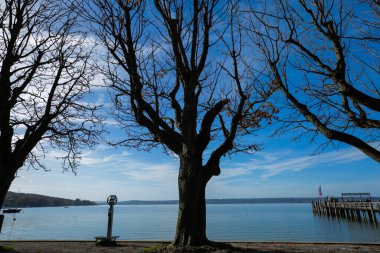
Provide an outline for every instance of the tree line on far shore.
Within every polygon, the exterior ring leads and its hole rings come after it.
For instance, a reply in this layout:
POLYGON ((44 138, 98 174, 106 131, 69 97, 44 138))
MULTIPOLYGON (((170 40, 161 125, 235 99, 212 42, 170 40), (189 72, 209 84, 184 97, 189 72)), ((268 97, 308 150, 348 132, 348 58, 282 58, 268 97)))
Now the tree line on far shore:
POLYGON ((97 205, 95 202, 87 200, 76 199, 74 200, 62 198, 53 197, 49 196, 35 194, 21 193, 17 193, 9 191, 6 196, 4 204, 4 207, 10 208, 14 208, 16 207, 20 208, 25 207, 42 207, 65 206, 86 206, 97 205))

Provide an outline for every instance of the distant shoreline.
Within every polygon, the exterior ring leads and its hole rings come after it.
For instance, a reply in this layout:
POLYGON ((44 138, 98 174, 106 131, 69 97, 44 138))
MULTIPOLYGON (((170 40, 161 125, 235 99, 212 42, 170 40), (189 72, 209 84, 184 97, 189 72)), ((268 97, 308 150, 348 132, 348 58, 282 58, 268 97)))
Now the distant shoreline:
POLYGON ((78 206, 88 206, 97 205, 95 202, 87 200, 76 199, 74 200, 54 197, 36 194, 24 193, 17 193, 8 191, 4 203, 4 208, 16 208, 39 207, 43 207, 78 206))
MULTIPOLYGON (((231 198, 232 199, 207 199, 206 202, 208 204, 272 204, 276 203, 280 204, 282 203, 286 204, 297 203, 310 203, 315 200, 319 200, 321 199, 316 197, 314 198, 243 198, 239 199, 239 198, 235 199, 231 198)), ((169 205, 178 204, 178 200, 159 200, 155 201, 135 200, 131 200, 127 201, 122 201, 118 202, 118 205, 169 205)), ((380 197, 373 197, 371 200, 376 201, 380 200, 380 197)), ((106 202, 100 201, 96 203, 101 205, 106 204, 106 202)))
MULTIPOLYGON (((106 201, 93 201, 77 199, 73 200, 42 195, 37 194, 23 193, 8 192, 3 208, 18 207, 18 208, 35 207, 50 207, 73 206, 82 206, 107 205, 106 201)), ((310 203, 313 201, 320 200, 320 197, 289 197, 287 198, 237 198, 215 199, 207 199, 206 204, 275 204, 310 203)), ((119 199, 118 205, 177 205, 179 200, 136 200, 120 201, 119 199)), ((379 201, 380 197, 372 197, 372 201, 379 201)))

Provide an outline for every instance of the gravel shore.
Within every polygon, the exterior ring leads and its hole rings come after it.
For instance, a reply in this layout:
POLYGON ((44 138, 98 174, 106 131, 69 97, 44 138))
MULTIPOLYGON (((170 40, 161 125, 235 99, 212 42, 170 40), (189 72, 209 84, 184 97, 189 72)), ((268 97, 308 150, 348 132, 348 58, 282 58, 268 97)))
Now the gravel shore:
POLYGON ((150 253, 158 252, 162 253, 197 252, 234 253, 292 253, 296 252, 311 253, 363 252, 380 253, 380 244, 358 244, 336 243, 305 243, 271 242, 238 242, 222 243, 218 246, 214 247, 203 247, 183 250, 171 248, 168 242, 163 242, 123 241, 118 241, 116 247, 108 247, 96 246, 94 241, 0 241, 0 245, 4 248, 0 252, 27 253, 33 252, 44 253, 93 253, 119 253, 123 252, 134 253, 150 253))

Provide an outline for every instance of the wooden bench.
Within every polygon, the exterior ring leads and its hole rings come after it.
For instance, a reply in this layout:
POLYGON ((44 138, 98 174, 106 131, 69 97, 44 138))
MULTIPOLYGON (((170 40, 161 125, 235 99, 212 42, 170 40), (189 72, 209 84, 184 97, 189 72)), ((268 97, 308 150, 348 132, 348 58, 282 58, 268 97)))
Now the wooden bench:
POLYGON ((109 242, 113 242, 113 244, 118 237, 119 239, 119 236, 109 236, 111 237, 103 236, 99 236, 95 237, 96 242, 95 240, 95 244, 96 243, 99 241, 100 243, 109 242))

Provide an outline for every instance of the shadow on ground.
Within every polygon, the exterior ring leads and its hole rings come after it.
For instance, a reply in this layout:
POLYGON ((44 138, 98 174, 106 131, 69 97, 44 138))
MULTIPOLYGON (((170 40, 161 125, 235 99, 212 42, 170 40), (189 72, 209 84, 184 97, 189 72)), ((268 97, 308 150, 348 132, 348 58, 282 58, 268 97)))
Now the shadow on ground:
POLYGON ((146 248, 144 250, 145 253, 280 253, 297 252, 301 252, 299 251, 267 250, 253 249, 233 246, 233 245, 226 243, 213 243, 210 245, 198 247, 174 247, 169 244, 156 245, 152 247, 146 248))
POLYGON ((328 253, 355 252, 367 252, 369 253, 380 252, 380 245, 362 244, 349 244, 307 243, 280 243, 276 242, 270 243, 267 243, 213 243, 207 246, 186 248, 174 247, 168 244, 164 244, 156 245, 152 247, 144 249, 144 252, 149 253, 302 253, 323 253, 330 252, 328 253))

